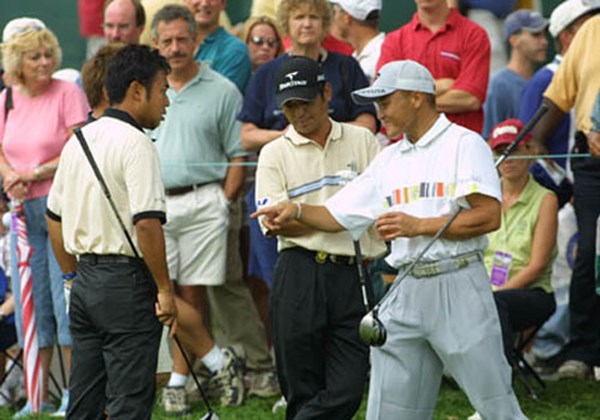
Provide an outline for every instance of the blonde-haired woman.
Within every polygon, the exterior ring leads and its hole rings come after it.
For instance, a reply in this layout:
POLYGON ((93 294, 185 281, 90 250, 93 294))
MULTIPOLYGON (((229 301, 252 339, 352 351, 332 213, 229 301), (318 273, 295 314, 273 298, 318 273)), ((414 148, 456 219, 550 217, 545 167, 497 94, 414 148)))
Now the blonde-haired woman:
POLYGON ((275 21, 267 16, 257 16, 249 19, 245 24, 242 38, 248 47, 250 57, 253 71, 255 71, 260 65, 264 64, 281 55, 284 51, 281 37, 275 21))
MULTIPOLYGON (((0 94, 0 174, 3 180, 3 187, 9 198, 23 202, 29 242, 33 249, 30 261, 33 280, 33 295, 42 370, 42 411, 54 411, 48 395, 48 375, 53 346, 57 337, 69 366, 71 341, 62 284, 62 275, 50 246, 45 218, 46 201, 60 153, 70 134, 72 128, 84 122, 89 108, 83 92, 74 84, 53 79, 52 75, 61 63, 61 50, 56 36, 38 19, 18 18, 9 22, 3 30, 2 59, 8 82, 10 86, 0 94)), ((19 275, 16 265, 16 232, 13 232, 11 241, 13 290, 15 294, 17 330, 21 346, 23 333, 20 303, 19 275)), ((66 410, 69 393, 65 391, 57 415, 66 410)), ((14 416, 21 417, 31 414, 30 403, 14 416)))

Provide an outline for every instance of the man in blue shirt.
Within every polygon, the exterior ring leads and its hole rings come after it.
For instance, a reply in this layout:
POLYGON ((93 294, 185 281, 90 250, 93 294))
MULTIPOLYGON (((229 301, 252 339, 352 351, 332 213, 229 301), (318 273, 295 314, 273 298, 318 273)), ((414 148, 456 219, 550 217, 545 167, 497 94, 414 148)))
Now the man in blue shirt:
POLYGON ((219 23, 220 12, 225 9, 227 0, 211 0, 207 1, 195 0, 185 0, 185 4, 193 14, 198 26, 199 44, 200 45, 195 57, 197 61, 205 61, 210 63, 211 68, 233 82, 243 94, 251 75, 251 63, 246 45, 241 40, 227 32, 219 23))

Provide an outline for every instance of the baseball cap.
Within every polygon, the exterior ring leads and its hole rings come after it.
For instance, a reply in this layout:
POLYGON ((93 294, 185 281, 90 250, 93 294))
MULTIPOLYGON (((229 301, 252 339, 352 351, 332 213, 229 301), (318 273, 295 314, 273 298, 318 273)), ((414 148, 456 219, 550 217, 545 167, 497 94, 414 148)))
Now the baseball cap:
POLYGON ((275 93, 277 105, 281 108, 286 102, 292 100, 299 100, 308 102, 313 100, 321 90, 321 84, 325 82, 325 77, 320 65, 316 61, 304 56, 293 56, 279 66, 275 74, 276 94, 275 93))
POLYGON ((580 0, 566 0, 555 8, 550 15, 549 33, 555 38, 572 23, 580 17, 588 13, 596 11, 600 11, 600 1, 580 0))
POLYGON ((512 35, 520 31, 525 31, 535 33, 543 31, 548 25, 548 21, 542 17, 540 13, 533 11, 524 9, 520 9, 513 12, 507 16, 504 25, 504 37, 506 41, 512 35))
MULTIPOLYGON (((489 140, 490 147, 493 151, 499 146, 511 144, 516 138, 519 132, 524 128, 524 124, 519 119, 508 119, 501 122, 494 126, 491 132, 489 140)), ((523 139, 521 144, 526 143, 532 140, 532 136, 529 132, 523 139)))
POLYGON ((415 91, 434 94, 435 90, 434 80, 430 72, 423 65, 411 60, 404 60, 387 63, 381 68, 372 86, 354 91, 352 95, 354 101, 359 104, 367 104, 392 93, 398 90, 409 91, 415 91))
POLYGON ((330 0, 330 3, 337 4, 345 11, 355 19, 365 21, 372 11, 380 11, 382 8, 382 0, 330 0))
POLYGON ((45 24, 40 20, 36 18, 24 17, 16 18, 8 22, 4 28, 2 38, 2 42, 5 43, 11 40, 15 36, 27 32, 31 30, 41 30, 46 28, 45 24))

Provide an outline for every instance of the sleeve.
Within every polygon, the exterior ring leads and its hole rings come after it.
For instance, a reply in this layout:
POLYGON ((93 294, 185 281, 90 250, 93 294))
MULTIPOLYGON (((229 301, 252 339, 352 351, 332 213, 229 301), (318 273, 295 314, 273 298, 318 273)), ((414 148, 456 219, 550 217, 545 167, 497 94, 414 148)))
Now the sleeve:
POLYGON ((376 74, 381 67, 389 62, 402 59, 403 58, 402 53, 400 49, 401 41, 401 35, 399 30, 387 34, 382 44, 379 58, 376 67, 376 74))
POLYGON ((598 132, 600 132, 600 90, 599 90, 594 103, 592 112, 591 116, 592 124, 592 130, 598 132))
POLYGON ((491 150, 485 141, 477 135, 472 133, 467 133, 461 138, 458 151, 459 152, 456 181, 456 196, 463 207, 466 207, 464 198, 472 194, 480 194, 492 197, 501 202, 501 193, 499 176, 494 164, 493 156, 491 150))
POLYGON ((88 113, 90 109, 86 96, 82 89, 74 83, 64 82, 66 85, 65 93, 63 103, 63 107, 65 126, 68 128, 84 123, 86 121, 88 113))
POLYGON ((380 177, 377 169, 384 165, 379 155, 372 162, 363 174, 360 175, 335 194, 325 202, 325 206, 338 223, 340 223, 350 234, 353 240, 358 240, 360 237, 385 210, 385 200, 382 194, 379 193, 380 189, 378 181, 380 177))
POLYGON ((125 181, 127 188, 130 210, 133 217, 133 223, 145 218, 157 218, 164 224, 166 221, 166 207, 164 193, 164 187, 162 181, 158 154, 153 145, 149 140, 141 140, 132 142, 133 146, 125 159, 125 181))
MULTIPOLYGON (((349 56, 346 59, 348 63, 351 88, 350 91, 353 91, 364 88, 369 86, 369 82, 361 67, 357 60, 349 56)), ((355 120, 360 115, 366 113, 376 116, 376 111, 374 105, 370 104, 362 105, 357 104, 351 99, 349 94, 345 93, 350 104, 351 110, 350 121, 355 120)))
POLYGON ((580 57, 585 56, 586 52, 585 46, 589 41, 586 36, 586 31, 590 26, 585 24, 577 34, 554 75, 550 84, 543 95, 550 100, 560 108, 564 113, 568 113, 575 103, 575 99, 578 91, 578 76, 580 65, 580 57))
POLYGON ((221 54, 223 58, 221 69, 219 72, 233 82, 237 87, 241 93, 244 93, 251 76, 252 70, 252 66, 247 47, 245 44, 236 42, 232 47, 228 54, 221 54))
POLYGON ((522 96, 519 112, 519 119, 525 123, 528 122, 535 113, 541 104, 544 92, 548 86, 551 80, 551 74, 547 69, 542 69, 527 83, 522 96))
POLYGON ((483 103, 486 99, 486 93, 489 81, 491 52, 489 37, 482 28, 476 27, 468 38, 464 40, 461 56, 462 63, 460 72, 453 85, 452 90, 462 90, 470 93, 475 96, 483 103))
POLYGON ((247 156, 247 154, 243 149, 241 143, 241 122, 235 118, 241 108, 242 102, 242 96, 237 90, 232 88, 231 92, 224 94, 222 99, 224 100, 221 117, 218 122, 219 126, 220 136, 223 141, 224 152, 227 157, 231 158, 247 156))
MULTIPOLYGON (((261 151, 258 161, 255 180, 256 188, 255 199, 256 197, 256 207, 258 208, 279 203, 288 199, 286 186, 285 175, 278 163, 277 152, 276 147, 278 142, 283 141, 280 137, 264 147, 261 151)), ((261 231, 266 234, 266 230, 260 222, 261 231)))

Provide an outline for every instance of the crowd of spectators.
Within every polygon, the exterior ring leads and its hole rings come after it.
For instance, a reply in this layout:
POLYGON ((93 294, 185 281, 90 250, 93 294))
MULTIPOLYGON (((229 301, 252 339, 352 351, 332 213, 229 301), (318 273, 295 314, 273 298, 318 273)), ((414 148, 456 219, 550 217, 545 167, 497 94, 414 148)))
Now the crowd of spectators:
MULTIPOLYGON (((2 92, 0 96, 0 172, 4 202, 23 203, 30 245, 33 291, 42 369, 42 410, 65 415, 70 393, 64 388, 59 406, 55 407, 48 391, 50 361, 56 344, 70 367, 71 336, 61 273, 48 238, 46 203, 61 152, 75 128, 101 118, 110 102, 103 86, 111 59, 126 45, 147 44, 158 49, 170 64, 167 95, 171 103, 160 126, 147 132, 156 142, 166 199, 166 259, 180 317, 188 319, 183 323, 186 351, 202 362, 208 390, 221 396, 222 405, 241 405, 245 396, 270 397, 284 393, 296 414, 304 403, 289 380, 302 356, 292 354, 277 332, 291 328, 280 305, 270 320, 265 298, 274 287, 280 252, 306 231, 272 233, 249 215, 265 204, 255 192, 254 168, 262 148, 295 132, 276 96, 278 70, 299 55, 317 62, 329 84, 327 114, 334 121, 361 127, 375 135, 382 149, 405 140, 402 135, 389 139, 376 106, 354 102, 349 93, 372 85, 382 67, 393 61, 412 60, 424 65, 435 80, 435 111, 445 114, 451 122, 479 134, 496 154, 502 152, 543 103, 549 108, 531 135, 500 168, 502 197, 502 222, 499 230, 490 234, 485 259, 502 328, 505 353, 510 364, 515 336, 533 327, 538 333, 532 351, 534 368, 548 377, 587 379, 600 362, 600 298, 596 293, 596 225, 600 210, 598 167, 600 66, 593 45, 600 35, 600 1, 564 0, 546 17, 531 8, 519 8, 515 1, 415 0, 416 10, 410 21, 385 34, 379 29, 385 8, 380 0, 254 0, 248 21, 232 28, 226 14, 227 0, 79 0, 80 33, 86 40, 86 62, 74 83, 52 75, 61 67, 61 47, 54 33, 40 19, 25 17, 9 21, 2 34, 2 92), (548 57, 549 42, 554 42, 556 57, 548 57)), ((2 350, 15 343, 23 347, 23 323, 16 229, 8 229, 9 258, 0 271, 0 326, 2 350)), ((195 393, 183 355, 171 344, 172 371, 160 401, 168 414, 178 415, 190 411, 189 400, 195 393)), ((307 181, 305 192, 287 191, 287 198, 330 187, 327 173, 307 181)), ((0 405, 16 394, 6 381, 0 388, 0 405)), ((33 409, 28 401, 14 416, 27 416, 33 409)), ((320 252, 318 241, 300 242, 311 251, 320 252)), ((307 171, 313 162, 295 162, 307 171)), ((349 163, 349 173, 359 169, 349 163)), ((0 374, 6 362, 0 358, 0 374)))

